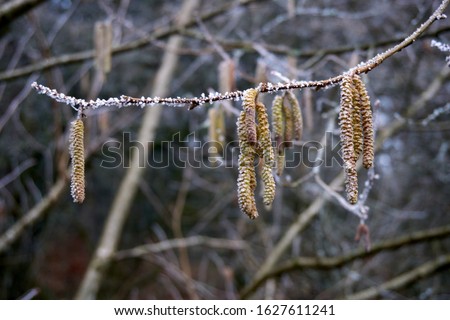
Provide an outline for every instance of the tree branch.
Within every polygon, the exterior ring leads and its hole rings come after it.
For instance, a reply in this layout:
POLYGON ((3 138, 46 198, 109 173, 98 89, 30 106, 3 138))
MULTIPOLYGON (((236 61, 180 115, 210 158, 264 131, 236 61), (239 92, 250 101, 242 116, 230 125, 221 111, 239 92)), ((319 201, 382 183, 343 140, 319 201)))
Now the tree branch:
MULTIPOLYGON (((101 107, 118 107, 137 106, 142 107, 156 105, 178 106, 183 105, 188 105, 190 110, 196 107, 207 103, 210 104, 217 101, 228 100, 238 100, 242 98, 244 92, 238 90, 233 92, 221 93, 216 92, 207 94, 203 93, 200 97, 188 98, 179 97, 175 98, 145 97, 137 98, 124 95, 117 97, 106 99, 100 99, 87 101, 83 99, 79 99, 60 93, 55 90, 33 82, 32 87, 36 89, 40 94, 44 94, 57 101, 71 106, 75 108, 80 107, 83 109, 95 109, 101 107)), ((261 83, 257 88, 259 92, 266 93, 293 89, 312 88, 320 89, 339 84, 346 73, 359 74, 369 72, 378 66, 386 59, 399 52, 417 40, 421 34, 425 32, 435 21, 446 17, 443 12, 449 4, 450 0, 443 0, 441 4, 429 18, 423 23, 410 35, 400 43, 384 52, 377 55, 371 59, 355 67, 348 70, 344 73, 328 79, 315 81, 300 81, 294 80, 284 83, 261 83)))
MULTIPOLYGON (((44 71, 59 65, 64 65, 78 63, 95 58, 95 53, 93 49, 80 52, 67 54, 56 57, 49 58, 44 61, 13 70, 0 73, 0 81, 12 80, 39 71, 44 71)), ((181 33, 184 29, 175 25, 160 28, 147 36, 112 48, 111 53, 113 55, 124 53, 145 47, 157 40, 167 38, 175 34, 181 33)), ((230 1, 221 7, 200 16, 201 21, 208 21, 227 12, 235 6, 246 6, 257 1, 255 0, 240 0, 236 2, 230 1)), ((192 27, 197 24, 197 19, 193 18, 189 20, 184 28, 192 27)))
POLYGON ((213 238, 204 236, 192 236, 192 237, 172 239, 152 244, 141 245, 131 249, 119 251, 114 255, 114 259, 119 260, 129 258, 138 258, 149 254, 153 254, 178 248, 186 248, 196 246, 203 246, 216 249, 243 250, 249 247, 248 246, 245 241, 213 238))
POLYGON ((378 286, 372 287, 361 291, 351 295, 344 298, 349 299, 374 299, 382 295, 388 291, 400 289, 400 288, 408 285, 420 279, 425 278, 440 270, 442 268, 446 267, 450 265, 450 254, 442 255, 434 260, 425 263, 416 268, 402 274, 378 286))
POLYGON ((31 225, 45 213, 60 197, 68 183, 68 176, 65 176, 58 179, 52 187, 46 196, 38 203, 26 214, 11 227, 2 235, 0 237, 0 253, 4 252, 12 243, 16 241, 27 227, 31 225))
POLYGON ((22 15, 36 6, 44 2, 46 0, 12 0, 7 2, 0 6, 0 28, 3 29, 13 21, 22 15))
MULTIPOLYGON (((406 36, 396 36, 396 37, 389 39, 376 42, 369 42, 356 45, 345 46, 330 48, 306 50, 297 49, 282 45, 275 45, 264 43, 258 43, 258 45, 275 54, 279 54, 297 57, 300 58, 310 58, 316 56, 337 55, 358 50, 365 51, 374 48, 386 47, 400 42, 404 40, 406 36)), ((240 49, 249 52, 255 52, 255 43, 239 40, 214 39, 215 42, 226 50, 240 49)), ((181 34, 188 37, 209 42, 206 36, 199 32, 198 32, 189 29, 181 31, 181 34)), ((432 32, 428 32, 420 37, 425 38, 434 38, 446 32, 450 31, 450 26, 445 26, 432 32)))
POLYGON ((246 298, 266 281, 271 278, 277 277, 291 271, 306 269, 317 269, 328 270, 341 267, 344 265, 359 259, 370 257, 382 251, 391 250, 395 250, 404 246, 408 246, 423 242, 445 238, 450 236, 450 225, 446 226, 422 231, 418 231, 411 234, 380 242, 373 245, 370 251, 366 251, 365 249, 360 249, 342 256, 334 257, 301 257, 292 259, 275 268, 256 281, 252 283, 252 285, 243 290, 241 294, 241 298, 246 298))

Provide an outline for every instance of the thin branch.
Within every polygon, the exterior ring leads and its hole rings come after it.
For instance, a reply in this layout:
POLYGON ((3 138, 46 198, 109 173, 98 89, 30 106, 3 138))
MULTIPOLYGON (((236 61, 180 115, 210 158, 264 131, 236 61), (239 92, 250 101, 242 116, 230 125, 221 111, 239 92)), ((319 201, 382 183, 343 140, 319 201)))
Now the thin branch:
POLYGON ((0 179, 0 189, 4 187, 8 184, 13 181, 19 176, 26 170, 36 164, 36 161, 33 159, 27 159, 16 167, 15 166, 14 170, 0 179))
MULTIPOLYGON (((57 57, 46 59, 45 61, 30 65, 10 71, 0 73, 0 81, 10 80, 21 77, 39 71, 47 70, 56 66, 83 62, 83 61, 92 59, 96 56, 94 50, 87 50, 85 51, 62 55, 57 57)), ((196 25, 197 21, 194 17, 187 22, 185 27, 181 28, 177 25, 162 27, 147 36, 112 48, 111 54, 115 55, 135 50, 146 46, 159 39, 167 38, 172 35, 181 33, 186 28, 191 27, 196 25)), ((255 0, 240 0, 235 2, 231 1, 220 7, 207 13, 201 15, 200 18, 203 21, 208 21, 227 12, 237 6, 246 6, 257 1, 255 0)))
MULTIPOLYGON (((87 101, 83 99, 79 99, 60 93, 55 90, 33 82, 32 87, 36 89, 40 94, 44 94, 57 101, 74 107, 80 107, 83 109, 93 109, 101 107, 118 107, 137 106, 142 107, 155 105, 180 106, 188 105, 190 110, 196 107, 207 103, 210 104, 217 101, 228 100, 238 100, 242 98, 244 92, 239 90, 232 92, 220 93, 216 92, 207 94, 203 93, 200 97, 189 98, 179 97, 174 98, 146 97, 137 98, 124 95, 107 99, 100 99, 87 101)), ((433 14, 410 35, 397 45, 361 64, 348 70, 344 73, 328 79, 315 81, 300 81, 294 80, 284 83, 261 83, 257 88, 259 92, 266 93, 274 92, 293 89, 312 88, 320 89, 332 86, 341 82, 343 75, 347 73, 358 74, 369 72, 378 66, 386 59, 399 52, 417 40, 421 34, 425 32, 435 21, 446 17, 443 13, 450 1, 450 0, 443 0, 440 5, 433 14)))
MULTIPOLYGON (((407 36, 397 36, 393 38, 376 42, 371 42, 355 45, 337 47, 321 49, 303 50, 281 45, 273 45, 264 43, 256 43, 266 50, 276 54, 292 56, 300 58, 311 58, 316 56, 333 55, 337 55, 355 51, 356 50, 366 51, 370 49, 389 46, 402 41, 407 36)), ((225 49, 227 50, 240 49, 249 52, 255 51, 254 42, 216 38, 215 41, 225 49)), ((181 34, 185 36, 201 40, 208 42, 205 36, 201 33, 193 30, 188 29, 181 31, 181 34)), ((428 32, 420 37, 425 38, 435 38, 446 32, 450 31, 450 26, 445 26, 432 32, 428 32)))
POLYGON ((351 295, 344 298, 349 299, 374 299, 380 296, 382 296, 389 291, 397 290, 410 284, 420 279, 425 278, 437 272, 441 269, 450 265, 450 254, 442 255, 435 259, 431 261, 425 263, 386 282, 380 285, 366 289, 351 295))
POLYGON ((380 242, 372 246, 370 252, 365 249, 360 249, 342 256, 334 257, 300 257, 289 260, 272 270, 243 290, 241 294, 241 298, 246 298, 266 281, 271 278, 278 277, 288 272, 304 269, 315 269, 328 270, 338 268, 356 260, 372 256, 382 251, 395 250, 402 247, 439 239, 445 238, 450 236, 450 225, 446 226, 422 231, 418 231, 411 234, 380 242))
POLYGON ((246 242, 241 240, 234 240, 214 238, 203 236, 192 236, 192 237, 172 239, 152 244, 141 245, 131 249, 119 251, 115 254, 114 259, 119 260, 129 258, 138 258, 149 254, 153 254, 174 249, 185 248, 197 246, 203 246, 215 249, 240 250, 244 250, 248 247, 246 242))
POLYGON ((31 225, 45 213, 60 197, 68 183, 68 177, 66 176, 60 178, 52 187, 46 196, 37 204, 25 215, 19 220, 2 235, 0 237, 0 253, 4 252, 12 243, 16 241, 27 227, 31 225))
POLYGON ((13 21, 21 16, 38 5, 44 2, 46 0, 12 0, 5 3, 0 6, 0 28, 4 28, 13 21))

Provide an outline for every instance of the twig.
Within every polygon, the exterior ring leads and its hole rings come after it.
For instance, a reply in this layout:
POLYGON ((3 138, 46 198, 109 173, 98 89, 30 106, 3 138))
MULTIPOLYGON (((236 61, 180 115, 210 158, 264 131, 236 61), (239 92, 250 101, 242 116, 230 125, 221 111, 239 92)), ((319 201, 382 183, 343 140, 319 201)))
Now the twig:
MULTIPOLYGON (((211 93, 207 94, 203 93, 200 97, 189 98, 181 97, 172 98, 150 97, 145 97, 137 98, 124 95, 117 97, 106 99, 100 99, 87 101, 83 99, 79 99, 63 94, 39 84, 33 82, 32 87, 36 89, 40 94, 44 94, 57 101, 75 107, 79 106, 84 109, 93 109, 101 107, 116 107, 137 106, 142 107, 156 105, 160 104, 168 106, 181 106, 188 105, 190 110, 196 107, 207 103, 210 104, 217 101, 228 100, 238 100, 242 98, 244 92, 238 90, 233 92, 225 93, 211 93)), ((315 81, 300 81, 294 80, 284 83, 261 83, 257 88, 259 92, 266 93, 274 92, 293 89, 312 88, 320 89, 332 86, 341 82, 343 75, 347 73, 358 74, 369 72, 378 66, 385 60, 415 42, 421 34, 427 30, 431 25, 434 22, 445 17, 443 13, 450 1, 450 0, 444 0, 431 16, 410 35, 398 44, 384 52, 377 55, 371 59, 354 67, 339 75, 328 79, 315 81)))
POLYGON ((40 4, 46 0, 12 0, 5 3, 0 6, 0 24, 1 28, 4 28, 13 21, 31 9, 40 4))
POLYGON ((0 237, 0 253, 4 252, 8 248, 10 244, 17 240, 26 228, 31 225, 39 218, 50 208, 52 204, 56 202, 60 197, 68 183, 68 177, 66 176, 59 179, 52 187, 46 196, 37 204, 25 215, 19 220, 2 235, 0 237))
POLYGON ((15 179, 19 176, 26 170, 36 164, 36 161, 33 159, 27 159, 14 168, 14 170, 0 179, 0 189, 4 187, 15 179))
POLYGON ((446 226, 422 231, 418 231, 408 235, 377 243, 371 247, 370 252, 365 249, 360 249, 342 256, 334 257, 301 257, 292 259, 275 268, 244 289, 241 293, 241 298, 246 298, 266 281, 272 278, 277 277, 291 271, 304 269, 306 268, 328 270, 338 268, 353 261, 375 255, 381 251, 394 250, 407 246, 443 238, 450 236, 450 225, 446 226))
POLYGON ((178 248, 185 248, 197 246, 203 246, 215 249, 242 250, 246 249, 248 247, 246 242, 241 240, 234 240, 214 238, 203 236, 192 236, 192 237, 173 239, 162 241, 157 243, 138 246, 134 248, 120 251, 115 254, 114 259, 119 260, 129 258, 138 258, 149 254, 153 254, 178 248))
MULTIPOLYGON (((0 81, 10 80, 30 74, 39 71, 44 71, 59 65, 78 63, 87 60, 93 59, 96 56, 94 50, 88 50, 71 54, 67 54, 45 60, 45 61, 2 73, 0 73, 0 81)), ((155 40, 169 37, 172 35, 181 33, 186 28, 194 26, 196 23, 196 18, 191 18, 183 29, 178 26, 169 26, 160 28, 148 36, 117 46, 113 47, 111 53, 114 55, 124 53, 147 46, 155 40)), ((208 21, 227 12, 231 9, 237 6, 246 6, 257 1, 255 0, 240 0, 236 2, 230 1, 223 6, 202 15, 200 17, 202 21, 208 21)))
POLYGON ((345 297, 347 299, 374 299, 385 294, 389 291, 396 290, 408 285, 420 279, 425 278, 433 274, 441 269, 450 265, 450 254, 442 255, 435 259, 431 261, 425 263, 390 280, 380 285, 366 289, 361 291, 345 297))
MULTIPOLYGON (((393 38, 376 42, 371 42, 355 45, 337 47, 322 49, 303 50, 281 45, 273 45, 264 43, 258 43, 259 46, 264 47, 264 49, 275 54, 286 55, 301 58, 311 58, 316 56, 337 55, 358 50, 365 51, 370 49, 383 47, 398 43, 403 40, 407 36, 397 36, 393 38)), ((228 50, 239 49, 249 52, 255 51, 254 44, 248 41, 232 40, 216 38, 215 41, 224 48, 228 50)), ((421 35, 422 38, 434 38, 446 32, 450 31, 450 26, 445 26, 434 31, 421 35)), ((202 33, 189 29, 187 30, 182 30, 181 34, 188 37, 206 41, 206 39, 202 33)))

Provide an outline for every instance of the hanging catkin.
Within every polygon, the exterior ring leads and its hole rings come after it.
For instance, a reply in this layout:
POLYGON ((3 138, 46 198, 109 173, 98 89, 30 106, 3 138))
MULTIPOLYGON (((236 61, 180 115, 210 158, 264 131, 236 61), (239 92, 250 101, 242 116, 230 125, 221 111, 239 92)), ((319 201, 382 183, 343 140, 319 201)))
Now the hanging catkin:
POLYGON ((262 172, 262 179, 264 183, 264 190, 263 201, 266 206, 270 206, 274 200, 275 194, 275 183, 274 178, 272 172, 272 168, 274 164, 274 154, 272 146, 271 137, 267 112, 265 107, 263 103, 257 101, 256 108, 256 113, 258 124, 258 152, 262 157, 264 161, 262 172))
POLYGON ((252 88, 253 89, 248 89, 244 92, 243 101, 243 110, 246 114, 245 119, 245 125, 247 133, 247 139, 248 143, 252 145, 256 145, 257 139, 256 131, 255 114, 256 99, 258 92, 257 90, 252 88))
POLYGON ((283 100, 282 96, 276 96, 272 103, 272 125, 274 138, 276 145, 278 155, 279 154, 284 151, 283 148, 284 135, 283 112, 283 100))
MULTIPOLYGON (((249 218, 254 219, 258 217, 258 213, 254 196, 254 192, 256 188, 256 176, 254 163, 256 152, 254 144, 250 144, 248 139, 249 135, 248 124, 246 117, 247 117, 247 113, 245 109, 243 109, 240 114, 237 124, 238 137, 240 149, 239 162, 239 171, 237 184, 238 188, 238 200, 241 211, 245 213, 249 218)), ((254 94, 250 90, 247 94, 254 94)), ((256 127, 255 129, 255 142, 256 140, 256 127)), ((244 97, 244 105, 246 103, 244 97)), ((254 106, 252 110, 255 110, 254 106)))
POLYGON ((369 96, 363 82, 359 76, 354 76, 354 82, 356 90, 359 94, 361 102, 361 113, 363 136, 363 166, 368 169, 373 166, 374 154, 374 141, 373 120, 372 113, 369 96))
POLYGON ((70 133, 70 148, 69 148, 71 159, 72 164, 71 181, 71 194, 73 198, 74 202, 83 203, 85 196, 85 183, 84 160, 84 128, 83 121, 79 118, 71 122, 70 133))
POLYGON ((303 132, 303 119, 302 114, 298 100, 294 94, 290 91, 287 91, 286 94, 287 99, 291 107, 292 111, 292 117, 294 133, 294 139, 297 140, 301 140, 303 132))
POLYGON ((274 98, 272 105, 272 121, 273 135, 276 146, 275 160, 276 164, 276 175, 281 176, 284 170, 285 164, 284 127, 283 104, 283 97, 279 95, 274 98))
POLYGON ((284 143, 283 143, 286 148, 288 148, 292 146, 293 135, 294 131, 293 124, 293 114, 291 106, 288 104, 284 103, 284 98, 286 98, 286 95, 283 95, 283 101, 282 106, 283 104, 284 125, 284 143))
POLYGON ((357 202, 358 194, 358 188, 356 164, 354 155, 353 132, 353 118, 352 114, 353 104, 353 78, 349 75, 345 75, 342 80, 341 85, 341 94, 339 118, 339 123, 341 132, 340 137, 341 139, 342 153, 346 178, 345 184, 346 186, 347 199, 351 204, 355 204, 357 202))
POLYGON ((353 79, 353 84, 352 88, 353 100, 352 118, 353 128, 353 138, 354 154, 355 162, 357 161, 362 153, 363 149, 363 130, 361 118, 361 98, 356 86, 355 78, 359 76, 355 75, 353 79))

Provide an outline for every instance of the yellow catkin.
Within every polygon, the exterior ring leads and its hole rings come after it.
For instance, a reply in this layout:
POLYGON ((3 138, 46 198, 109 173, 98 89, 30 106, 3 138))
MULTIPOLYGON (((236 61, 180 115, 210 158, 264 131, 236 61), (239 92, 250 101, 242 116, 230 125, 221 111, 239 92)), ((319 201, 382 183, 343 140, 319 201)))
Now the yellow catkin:
POLYGON ((235 66, 234 62, 230 59, 227 59, 218 64, 219 84, 219 91, 224 93, 226 92, 230 92, 234 91, 236 86, 235 81, 235 66))
POLYGON ((356 88, 355 81, 356 77, 360 76, 355 75, 353 79, 353 84, 352 88, 353 100, 352 119, 353 129, 353 138, 354 152, 355 162, 357 161, 362 153, 363 149, 363 133, 361 117, 361 98, 359 93, 356 88))
POLYGON ((216 105, 208 110, 209 125, 208 130, 208 138, 211 145, 211 149, 209 151, 212 157, 212 162, 215 163, 217 157, 221 157, 223 153, 223 149, 225 142, 225 122, 224 111, 221 105, 216 105))
POLYGON ((246 114, 245 110, 242 110, 238 119, 237 126, 240 150, 239 161, 239 171, 237 183, 238 189, 238 201, 241 211, 245 213, 249 218, 254 219, 258 217, 258 213, 254 196, 254 191, 256 188, 256 179, 254 163, 256 152, 254 146, 250 145, 248 141, 246 122, 246 114))
POLYGON ((256 108, 256 115, 258 123, 258 153, 263 156, 264 164, 262 170, 262 179, 264 183, 264 190, 263 201, 266 206, 270 206, 274 200, 275 194, 275 183, 274 178, 272 173, 272 169, 274 165, 274 154, 272 145, 271 136, 268 117, 266 109, 263 103, 257 101, 256 108))
POLYGON ((355 76, 354 81, 355 87, 359 94, 361 102, 361 113, 363 136, 363 166, 368 169, 373 166, 374 156, 374 141, 373 120, 370 99, 364 84, 359 76, 355 76))
POLYGON ((85 196, 85 192, 84 151, 84 127, 82 119, 76 119, 71 123, 70 132, 70 147, 69 149, 71 157, 72 164, 71 181, 71 194, 73 198, 74 202, 83 203, 85 196))
MULTIPOLYGON (((293 114, 291 106, 283 102, 283 113, 285 121, 284 124, 284 143, 283 143, 286 148, 288 148, 292 146, 293 135, 294 131, 293 124, 293 114)), ((286 97, 285 94, 284 97, 286 97)))
POLYGON ((351 76, 345 75, 342 80, 341 85, 341 97, 340 102, 339 123, 341 132, 340 136, 341 140, 342 152, 344 167, 346 178, 345 184, 346 186, 347 199, 351 204, 355 204, 357 202, 358 194, 358 188, 356 164, 354 155, 353 134, 352 107, 353 101, 353 81, 351 76))
POLYGON ((300 106, 298 100, 294 94, 290 91, 287 91, 286 94, 287 99, 291 107, 292 111, 292 117, 294 132, 294 139, 299 140, 301 140, 303 132, 303 118, 300 106))
POLYGON ((284 152, 282 144, 284 140, 284 135, 283 112, 283 100, 282 96, 276 96, 273 101, 272 106, 272 124, 274 140, 276 144, 277 152, 279 154, 282 152, 284 152))
POLYGON ((285 151, 283 148, 282 151, 277 153, 276 156, 276 173, 279 177, 280 176, 283 174, 285 166, 285 151))
POLYGON ((258 92, 256 89, 251 88, 244 91, 243 98, 243 110, 246 114, 245 119, 245 126, 247 133, 247 139, 248 143, 252 145, 256 145, 257 141, 256 127, 255 118, 255 112, 256 100, 258 92))
POLYGON ((94 33, 95 61, 97 70, 101 72, 104 75, 111 71, 111 66, 112 40, 113 35, 111 22, 96 22, 95 27, 94 33))

